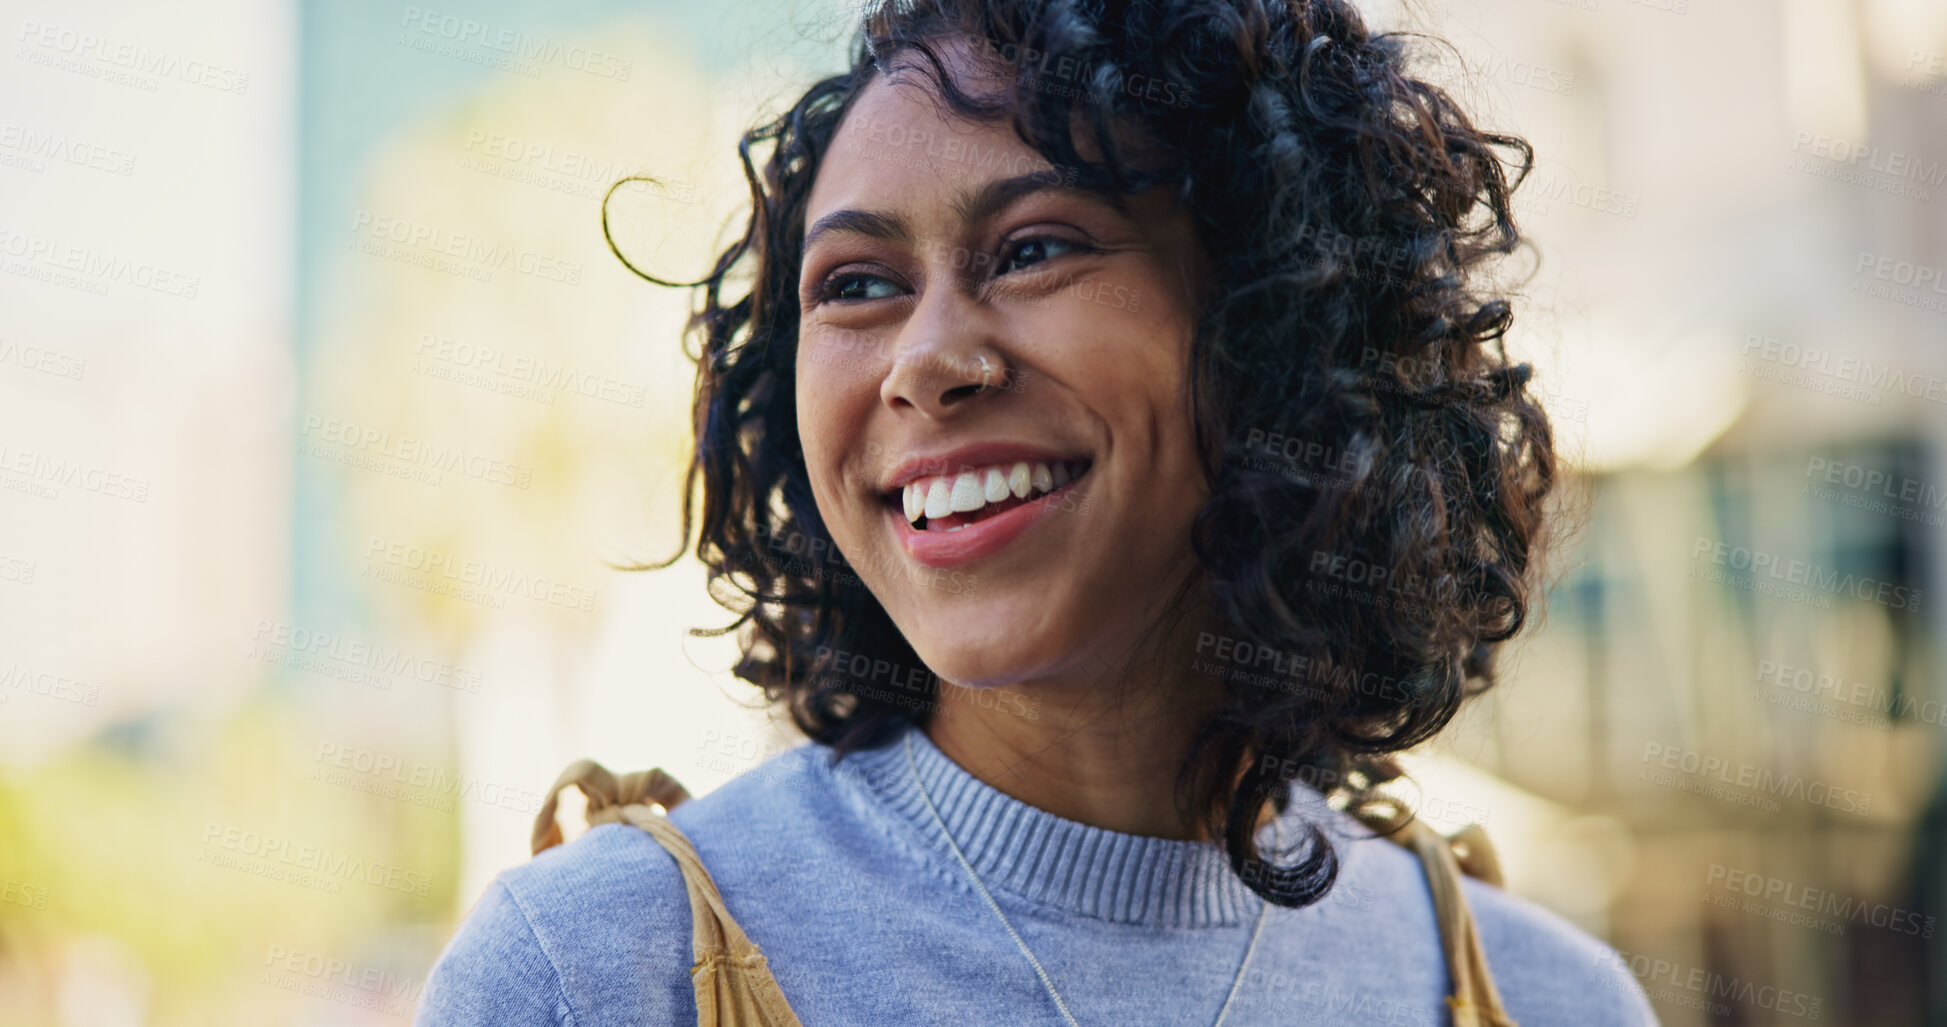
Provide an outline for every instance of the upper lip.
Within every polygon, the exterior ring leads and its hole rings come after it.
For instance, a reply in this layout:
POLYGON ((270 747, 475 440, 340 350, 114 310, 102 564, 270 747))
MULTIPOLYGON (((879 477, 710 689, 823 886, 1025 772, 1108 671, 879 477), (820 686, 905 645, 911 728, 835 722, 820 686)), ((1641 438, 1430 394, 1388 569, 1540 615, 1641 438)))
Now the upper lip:
POLYGON ((914 455, 896 466, 894 470, 880 485, 880 493, 891 493, 920 478, 958 473, 983 467, 1022 462, 1085 460, 1083 455, 1066 455, 1044 445, 1006 442, 984 442, 936 453, 914 455))

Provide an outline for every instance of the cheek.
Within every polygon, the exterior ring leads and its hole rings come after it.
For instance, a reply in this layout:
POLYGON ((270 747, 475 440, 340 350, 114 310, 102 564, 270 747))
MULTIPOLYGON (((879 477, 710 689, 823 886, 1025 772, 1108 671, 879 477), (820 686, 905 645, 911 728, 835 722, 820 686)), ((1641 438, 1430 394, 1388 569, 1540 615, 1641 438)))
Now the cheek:
POLYGON ((796 373, 796 413, 798 437, 814 492, 822 507, 828 490, 828 479, 832 472, 827 450, 833 445, 835 432, 838 426, 829 391, 822 387, 821 377, 816 368, 801 361, 796 373))
POLYGON ((872 398, 861 385, 861 376, 829 361, 800 359, 797 369, 796 392, 797 430, 813 492, 828 529, 836 538, 844 536, 848 495, 843 474, 846 466, 860 467, 870 462, 864 459, 863 429, 872 398))
POLYGON ((1159 309, 1153 317, 1126 311, 1079 306, 1046 315, 1030 327, 1034 337, 1069 340, 1067 345, 1046 350, 1050 376, 1067 383, 1084 397, 1086 405, 1107 425, 1116 446, 1140 464, 1144 474, 1177 489, 1195 462, 1194 429, 1185 383, 1192 326, 1173 312, 1159 309))
POLYGON ((1097 412, 1107 423, 1118 455, 1118 486, 1127 493, 1114 507, 1136 525, 1134 544, 1173 546, 1186 539, 1190 524, 1209 494, 1197 448, 1193 413, 1186 387, 1189 327, 1172 321, 1159 322, 1120 317, 1097 319, 1090 337, 1093 341, 1071 371, 1094 385, 1097 412))

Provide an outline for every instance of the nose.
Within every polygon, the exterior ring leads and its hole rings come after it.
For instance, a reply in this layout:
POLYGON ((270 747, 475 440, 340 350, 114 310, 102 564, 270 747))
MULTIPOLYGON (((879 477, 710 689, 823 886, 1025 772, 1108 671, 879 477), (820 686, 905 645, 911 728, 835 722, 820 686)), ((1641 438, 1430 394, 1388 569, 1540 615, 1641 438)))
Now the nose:
POLYGON ((881 385, 881 401, 896 411, 913 412, 934 420, 947 418, 973 402, 990 398, 1004 386, 1010 373, 988 318, 976 304, 958 301, 949 290, 935 290, 919 306, 900 333, 894 361, 881 385))

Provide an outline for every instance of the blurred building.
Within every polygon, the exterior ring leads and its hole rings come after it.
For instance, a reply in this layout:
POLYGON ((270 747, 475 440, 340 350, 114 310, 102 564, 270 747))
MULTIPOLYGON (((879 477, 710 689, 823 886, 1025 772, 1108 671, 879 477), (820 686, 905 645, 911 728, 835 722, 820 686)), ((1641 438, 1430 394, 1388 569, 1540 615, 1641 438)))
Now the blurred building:
POLYGON ((1568 857, 1532 871, 1534 889, 1622 950, 1668 1023, 1947 1023, 1937 919, 1943 915, 1941 738, 1947 715, 1940 660, 1942 540, 1947 538, 1947 286, 1940 284, 1947 261, 1947 7, 1882 1, 1532 3, 1450 5, 1429 28, 1450 31, 1471 70, 1457 88, 1500 98, 1542 155, 1524 209, 1541 261, 1513 341, 1536 360, 1564 441, 1588 473, 1573 483, 1586 527, 1562 546, 1544 624, 1511 664, 1505 683, 1446 745, 1452 753, 1578 815, 1555 830, 1584 833, 1581 848, 1551 849, 1547 834, 1521 841, 1568 857))
MULTIPOLYGON (((734 135, 841 60, 850 5, 834 0, 400 4, 64 5, 42 0, 15 11, 0 81, 0 832, 0 1007, 11 1024, 404 1023, 438 947, 493 873, 521 860, 539 788, 584 754, 621 770, 661 763, 702 793, 789 743, 727 675, 728 644, 683 634, 722 621, 693 567, 630 576, 612 566, 671 552, 690 372, 676 341, 686 299, 630 277, 603 245, 595 203, 616 177, 647 173, 664 187, 621 194, 620 243, 674 279, 696 271, 743 198, 734 135), (278 880, 249 838, 329 849, 395 883, 278 880), (79 254, 80 274, 28 255, 43 243, 79 254), (61 485, 69 467, 116 488, 61 485), (168 272, 125 281, 115 265, 168 272)), ((1620 948, 1670 1024, 1947 1024, 1947 962, 1934 928, 1947 909, 1946 693, 1940 651, 1947 470, 1947 5, 1932 0, 1372 0, 1373 21, 1450 39, 1423 51, 1480 122, 1526 136, 1539 157, 1516 207, 1535 248, 1517 259, 1515 354, 1534 363, 1574 477, 1564 512, 1585 525, 1555 552, 1556 583, 1533 636, 1509 652, 1503 683, 1413 764, 1431 820, 1483 820, 1504 851, 1511 885, 1620 948)))

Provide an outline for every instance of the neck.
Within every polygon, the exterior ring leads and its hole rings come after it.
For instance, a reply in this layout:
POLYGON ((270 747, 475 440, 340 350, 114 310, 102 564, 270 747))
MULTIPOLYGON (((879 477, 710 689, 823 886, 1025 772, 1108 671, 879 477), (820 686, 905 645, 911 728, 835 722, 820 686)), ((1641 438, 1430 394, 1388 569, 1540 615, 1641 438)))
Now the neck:
POLYGON ((1121 833, 1180 840, 1208 840, 1204 826, 1178 809, 1175 781, 1197 730, 1223 703, 1221 679, 1192 672, 1190 659, 1170 660, 1166 654, 1187 653, 1191 633, 1170 632, 1171 644, 1158 648, 1165 658, 1127 659, 1113 672, 1079 673, 1009 685, 1039 704, 1034 720, 1022 715, 1020 702, 975 702, 976 691, 942 683, 943 696, 923 730, 942 752, 982 782, 1016 799, 1066 819, 1121 833))

